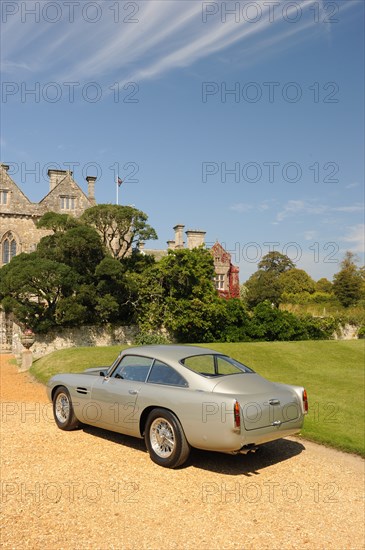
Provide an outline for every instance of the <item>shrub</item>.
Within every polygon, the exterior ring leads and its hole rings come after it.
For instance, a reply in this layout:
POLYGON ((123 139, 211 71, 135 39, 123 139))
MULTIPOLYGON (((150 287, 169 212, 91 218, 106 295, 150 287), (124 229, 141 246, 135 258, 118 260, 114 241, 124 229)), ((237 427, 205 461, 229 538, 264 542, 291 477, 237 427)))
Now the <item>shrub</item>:
POLYGON ((136 337, 134 341, 135 345, 156 345, 167 344, 171 343, 169 339, 164 335, 160 333, 152 332, 140 332, 136 337))

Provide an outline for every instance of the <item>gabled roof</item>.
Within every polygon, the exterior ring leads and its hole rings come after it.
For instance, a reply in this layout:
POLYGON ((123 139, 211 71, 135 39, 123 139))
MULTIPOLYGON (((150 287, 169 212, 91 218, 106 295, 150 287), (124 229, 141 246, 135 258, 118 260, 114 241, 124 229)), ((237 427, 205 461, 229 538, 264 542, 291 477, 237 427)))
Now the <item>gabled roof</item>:
POLYGON ((47 203, 49 198, 56 194, 58 197, 60 192, 69 193, 70 189, 76 191, 77 194, 82 196, 85 200, 91 204, 89 199, 87 196, 75 181, 72 177, 70 172, 67 172, 66 176, 61 180, 58 183, 54 188, 47 193, 39 203, 39 205, 43 205, 47 203))
POLYGON ((17 185, 14 181, 9 175, 3 165, 0 164, 0 185, 10 190, 15 194, 17 198, 24 201, 28 206, 33 204, 17 185))
POLYGON ((216 242, 213 246, 212 245, 211 252, 214 256, 216 258, 218 257, 222 263, 230 263, 231 261, 231 254, 224 249, 221 244, 217 241, 216 242))

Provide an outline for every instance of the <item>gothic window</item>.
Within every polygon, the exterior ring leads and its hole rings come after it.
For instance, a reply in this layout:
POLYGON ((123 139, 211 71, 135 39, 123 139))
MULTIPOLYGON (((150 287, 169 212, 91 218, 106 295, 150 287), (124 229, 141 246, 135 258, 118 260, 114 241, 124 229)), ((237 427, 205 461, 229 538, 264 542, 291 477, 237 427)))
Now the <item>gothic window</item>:
POLYGON ((5 264, 9 263, 14 256, 16 256, 17 252, 17 243, 12 233, 8 232, 4 237, 2 241, 2 263, 5 264))
POLYGON ((8 204, 8 190, 4 189, 0 189, 0 205, 4 205, 8 204))
POLYGON ((217 274, 214 279, 215 284, 215 288, 218 290, 224 290, 224 274, 217 274))
POLYGON ((60 206, 61 210, 75 210, 76 201, 75 197, 64 195, 66 196, 60 196, 60 206))

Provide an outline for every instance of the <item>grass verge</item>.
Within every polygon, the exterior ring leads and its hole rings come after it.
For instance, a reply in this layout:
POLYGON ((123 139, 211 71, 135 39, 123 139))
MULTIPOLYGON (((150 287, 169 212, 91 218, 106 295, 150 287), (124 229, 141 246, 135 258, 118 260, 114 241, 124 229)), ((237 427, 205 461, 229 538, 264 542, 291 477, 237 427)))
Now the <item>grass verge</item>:
MULTIPOLYGON (((206 346, 231 356, 253 368, 257 372, 266 378, 273 381, 304 386, 308 390, 309 400, 309 413, 306 418, 301 435, 305 438, 349 452, 357 453, 365 457, 364 442, 365 427, 364 422, 364 340, 348 341, 265 342, 245 343, 216 343, 206 346)), ((123 347, 74 348, 58 351, 35 361, 31 369, 31 374, 44 383, 54 374, 62 372, 79 372, 88 367, 110 365, 123 347)))

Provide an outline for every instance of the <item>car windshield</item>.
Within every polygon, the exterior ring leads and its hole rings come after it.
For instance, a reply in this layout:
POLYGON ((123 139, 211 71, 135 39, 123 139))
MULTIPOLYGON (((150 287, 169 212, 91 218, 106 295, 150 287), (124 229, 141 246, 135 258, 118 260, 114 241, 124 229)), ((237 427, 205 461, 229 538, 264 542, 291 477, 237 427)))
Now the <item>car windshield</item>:
POLYGON ((212 354, 206 354, 202 355, 197 355, 188 357, 181 360, 181 362, 184 366, 197 373, 207 377, 216 376, 221 376, 246 373, 253 373, 254 371, 245 365, 227 356, 212 354))

